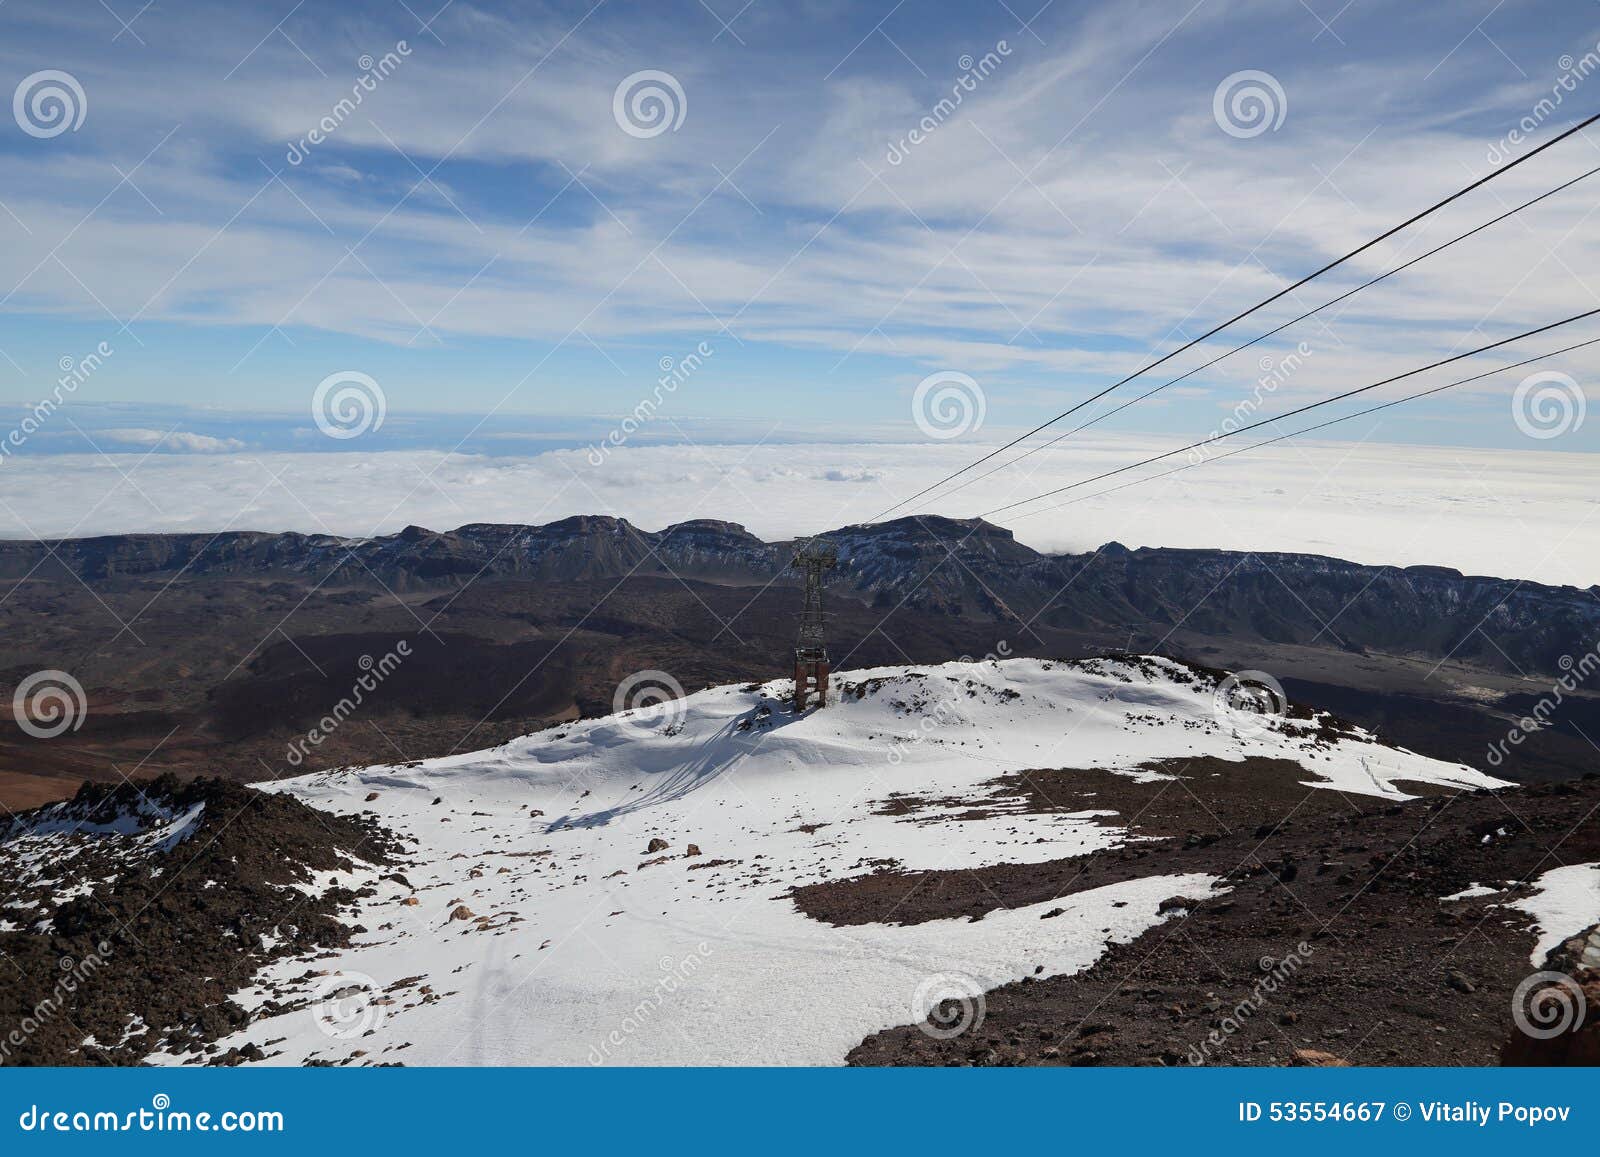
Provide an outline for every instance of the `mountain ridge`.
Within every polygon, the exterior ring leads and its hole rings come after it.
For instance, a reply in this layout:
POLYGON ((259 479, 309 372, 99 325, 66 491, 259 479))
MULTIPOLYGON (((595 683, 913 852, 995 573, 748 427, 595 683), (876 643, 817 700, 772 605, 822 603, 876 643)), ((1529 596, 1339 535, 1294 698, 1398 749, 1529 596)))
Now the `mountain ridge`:
MULTIPOLYGON (((1374 565, 1303 553, 1125 546, 1114 541, 1085 554, 1046 554, 1018 542, 1011 531, 981 520, 914 515, 881 523, 848 525, 820 534, 838 547, 840 564, 828 583, 834 593, 855 595, 873 607, 1030 627, 1126 630, 1158 637, 1181 624, 1214 633, 1251 636, 1273 643, 1334 645, 1356 653, 1369 649, 1431 660, 1454 658, 1511 674, 1563 672, 1574 639, 1600 639, 1600 584, 1585 589, 1463 573, 1450 567, 1374 565)), ((62 540, 0 542, 0 581, 73 580, 92 585, 169 578, 313 578, 321 585, 367 587, 400 593, 452 589, 484 581, 588 582, 652 576, 729 585, 787 586, 799 580, 786 569, 799 540, 765 541, 734 522, 697 518, 650 532, 612 515, 579 515, 546 524, 469 523, 445 532, 411 525, 392 535, 361 537, 241 531, 212 534, 138 534, 62 540)))
POLYGON ((737 522, 709 518, 685 520, 652 532, 613 515, 576 515, 546 523, 465 523, 446 531, 411 524, 390 535, 354 536, 290 531, 146 532, 66 538, 0 539, 0 579, 19 578, 53 558, 59 565, 77 564, 73 573, 83 579, 165 572, 167 568, 189 569, 209 554, 210 564, 196 573, 235 573, 240 567, 296 569, 330 548, 365 557, 418 556, 443 544, 497 549, 487 556, 492 560, 512 545, 542 552, 575 540, 631 536, 643 544, 673 553, 710 549, 733 556, 745 551, 786 561, 800 542, 825 538, 841 546, 841 562, 849 562, 852 551, 879 539, 902 537, 915 527, 928 537, 963 534, 958 547, 977 537, 977 548, 993 555, 996 542, 1017 560, 1069 561, 1105 557, 1172 555, 1249 557, 1483 582, 1505 583, 1549 591, 1600 593, 1600 582, 1584 587, 1464 572, 1444 565, 1366 563, 1310 552, 1178 547, 1128 547, 1114 540, 1082 553, 1038 551, 1016 540, 1013 531, 978 518, 960 519, 936 515, 911 515, 883 522, 848 524, 810 536, 765 541, 737 522), (115 567, 119 559, 136 564, 127 570, 115 567))

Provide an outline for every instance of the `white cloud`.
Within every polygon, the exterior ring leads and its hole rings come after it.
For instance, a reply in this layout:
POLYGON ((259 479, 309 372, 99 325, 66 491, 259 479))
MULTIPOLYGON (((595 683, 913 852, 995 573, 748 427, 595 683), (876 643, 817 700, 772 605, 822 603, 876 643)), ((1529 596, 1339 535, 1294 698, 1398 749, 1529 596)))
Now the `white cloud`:
POLYGON ((232 438, 222 438, 186 432, 174 432, 142 428, 114 428, 96 432, 96 440, 123 445, 145 446, 154 449, 209 454, 237 451, 245 448, 245 442, 232 438))

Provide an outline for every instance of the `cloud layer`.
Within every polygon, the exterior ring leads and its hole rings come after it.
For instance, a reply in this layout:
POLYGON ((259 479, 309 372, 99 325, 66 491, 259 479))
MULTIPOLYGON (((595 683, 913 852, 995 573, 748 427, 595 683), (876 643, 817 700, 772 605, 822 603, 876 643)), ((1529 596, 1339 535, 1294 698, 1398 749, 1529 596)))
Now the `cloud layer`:
MULTIPOLYGON (((781 538, 871 519, 899 500, 970 460, 971 446, 858 445, 621 447, 597 464, 585 450, 564 450, 528 457, 452 456, 430 452, 176 456, 72 455, 13 459, 1 468, 0 534, 10 537, 82 535, 136 531, 296 530, 358 536, 392 532, 412 523, 443 530, 475 521, 543 523, 580 512, 617 514, 649 530, 694 517, 740 521, 763 538, 781 538)), ((1469 572, 1587 587, 1600 582, 1600 518, 1586 456, 1538 451, 1491 452, 1336 443, 1286 444, 1081 501, 1124 478, 1078 491, 996 519, 1038 550, 1084 551, 1116 539, 1126 545, 1305 551, 1375 564, 1451 566, 1469 572)), ((965 517, 1114 467, 1171 444, 1100 438, 1029 459, 1030 472, 1003 473, 923 509, 965 517)))

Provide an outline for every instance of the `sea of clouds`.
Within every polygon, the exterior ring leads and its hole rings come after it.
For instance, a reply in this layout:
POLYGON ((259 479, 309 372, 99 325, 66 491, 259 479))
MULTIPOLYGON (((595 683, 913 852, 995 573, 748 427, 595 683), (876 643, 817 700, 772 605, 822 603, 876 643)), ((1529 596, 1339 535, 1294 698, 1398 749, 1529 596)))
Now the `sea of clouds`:
MULTIPOLYGON (((49 538, 137 532, 299 531, 358 536, 392 533, 412 523, 441 531, 472 522, 544 523, 577 514, 612 514, 651 530, 698 517, 737 522, 769 541, 877 519, 901 500, 973 460, 975 446, 960 444, 623 445, 601 459, 579 448, 516 456, 465 455, 426 450, 333 453, 75 454, 21 456, 6 463, 0 501, 0 537, 49 538)), ((1600 583, 1600 536, 1592 454, 1329 443, 1286 443, 1102 494, 1142 476, 1133 472, 990 517, 1030 546, 1047 551, 1085 551, 1114 540, 1128 545, 1322 553, 1369 564, 1450 566, 1466 572, 1586 587, 1600 583)), ((1045 451, 947 497, 937 495, 893 510, 967 518, 1171 448, 1171 441, 1109 437, 1045 451)), ((1142 474, 1187 465, 1182 455, 1142 474)))

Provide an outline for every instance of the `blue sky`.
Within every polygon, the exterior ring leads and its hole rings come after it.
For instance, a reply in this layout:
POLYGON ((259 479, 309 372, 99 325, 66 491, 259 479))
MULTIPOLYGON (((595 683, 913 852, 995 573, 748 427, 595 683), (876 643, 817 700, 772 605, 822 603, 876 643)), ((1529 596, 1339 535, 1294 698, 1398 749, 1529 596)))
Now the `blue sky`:
MULTIPOLYGON (((387 433, 361 446, 484 446, 496 432, 523 452, 592 440, 652 393, 663 362, 713 350, 667 402, 675 420, 725 442, 766 437, 917 439, 913 393, 930 373, 961 372, 982 392, 987 433, 1030 426, 1527 148, 1506 135, 1530 117, 1534 144, 1600 107, 1600 78, 1578 75, 1600 40, 1600 5, 1586 2, 1141 2, 787 3, 778 0, 527 5, 452 3, 31 3, 0 6, 0 76, 11 91, 44 69, 67 73, 81 92, 82 124, 54 135, 0 118, 0 398, 29 403, 49 392, 63 360, 112 349, 70 400, 82 420, 34 440, 30 452, 78 448, 74 431, 182 430, 163 450, 301 447, 315 387, 331 374, 357 370, 382 387, 387 433), (1229 132, 1216 108, 1219 85, 1248 69, 1270 77, 1273 127, 1229 132), (671 76, 674 128, 618 121, 615 98, 626 77, 648 70, 671 76), (339 110, 367 76, 359 108, 339 110)), ((1312 351, 1261 408, 1270 413, 1600 304, 1594 180, 1106 423, 1115 430, 1204 435, 1250 391, 1264 356, 1277 360, 1303 339, 1312 351)), ((1599 135, 1570 142, 1238 331, 1240 341, 1600 161, 1599 135)), ((1530 441, 1510 419, 1515 373, 1387 417, 1362 437, 1512 448, 1594 450, 1600 417, 1558 439, 1530 441)), ((1584 387, 1597 362, 1577 355, 1552 363, 1584 387)))

